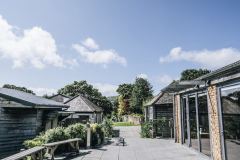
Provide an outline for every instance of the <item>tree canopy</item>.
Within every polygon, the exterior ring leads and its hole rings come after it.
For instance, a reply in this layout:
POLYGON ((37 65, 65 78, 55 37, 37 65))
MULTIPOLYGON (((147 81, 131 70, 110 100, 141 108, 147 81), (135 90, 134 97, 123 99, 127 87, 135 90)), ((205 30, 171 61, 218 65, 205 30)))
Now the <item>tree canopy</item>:
POLYGON ((119 85, 117 90, 116 90, 119 95, 120 95, 125 99, 129 99, 131 97, 133 88, 135 86, 133 84, 129 84, 123 83, 125 84, 121 84, 119 85))
POLYGON ((27 87, 22 87, 9 84, 5 84, 4 83, 3 88, 13 89, 21 91, 35 95, 35 94, 32 90, 25 88, 27 87))
POLYGON ((182 81, 183 80, 193 80, 199 77, 211 72, 210 70, 204 69, 197 69, 199 70, 195 69, 188 69, 184 70, 182 73, 181 71, 181 76, 180 80, 182 81))
POLYGON ((136 78, 132 92, 130 103, 131 109, 133 113, 142 113, 142 111, 143 103, 148 100, 152 98, 153 97, 153 93, 152 86, 148 81, 147 79, 141 78, 136 78))
POLYGON ((111 101, 104 96, 95 88, 91 85, 87 83, 88 82, 84 80, 82 81, 75 81, 71 84, 67 85, 64 87, 58 90, 58 93, 73 97, 80 94, 85 97, 87 98, 96 105, 100 107, 104 110, 104 114, 110 114, 112 111, 112 105, 111 101))

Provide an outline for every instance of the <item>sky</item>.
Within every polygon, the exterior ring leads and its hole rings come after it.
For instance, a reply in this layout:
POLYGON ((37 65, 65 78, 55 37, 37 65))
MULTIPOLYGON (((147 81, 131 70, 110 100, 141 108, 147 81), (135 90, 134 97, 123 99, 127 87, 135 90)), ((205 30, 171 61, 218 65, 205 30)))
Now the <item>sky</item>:
POLYGON ((182 70, 193 68, 203 68, 213 70, 236 61, 240 59, 240 0, 234 0, 156 0, 147 1, 143 0, 58 0, 20 0, 2 0, 0 7, 0 85, 6 84, 13 84, 30 88, 39 95, 56 93, 57 90, 74 81, 85 80, 97 88, 106 96, 116 95, 116 89, 119 84, 126 83, 133 83, 136 77, 143 77, 150 81, 156 94, 173 80, 178 79, 182 70))

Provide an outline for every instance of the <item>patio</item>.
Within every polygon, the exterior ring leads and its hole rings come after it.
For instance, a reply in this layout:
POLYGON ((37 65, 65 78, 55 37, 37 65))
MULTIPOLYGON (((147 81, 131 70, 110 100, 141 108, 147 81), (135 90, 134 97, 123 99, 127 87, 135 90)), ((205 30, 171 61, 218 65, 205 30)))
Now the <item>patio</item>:
POLYGON ((143 139, 139 137, 140 127, 135 126, 133 127, 118 127, 120 130, 120 136, 125 136, 126 146, 117 146, 113 143, 102 147, 97 149, 84 150, 83 152, 81 149, 82 156, 73 159, 75 160, 208 160, 209 158, 205 156, 199 154, 195 151, 176 143, 172 140, 158 139, 143 139))

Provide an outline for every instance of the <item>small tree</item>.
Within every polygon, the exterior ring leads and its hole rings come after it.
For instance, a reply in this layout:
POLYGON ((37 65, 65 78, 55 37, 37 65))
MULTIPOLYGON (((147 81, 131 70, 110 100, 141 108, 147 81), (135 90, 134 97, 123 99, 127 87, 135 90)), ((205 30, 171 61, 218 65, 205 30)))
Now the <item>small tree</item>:
POLYGON ((148 100, 152 98, 153 97, 153 93, 152 86, 148 81, 147 79, 141 78, 136 78, 132 92, 132 95, 130 101, 131 111, 134 113, 142 113, 143 111, 143 103, 148 100))

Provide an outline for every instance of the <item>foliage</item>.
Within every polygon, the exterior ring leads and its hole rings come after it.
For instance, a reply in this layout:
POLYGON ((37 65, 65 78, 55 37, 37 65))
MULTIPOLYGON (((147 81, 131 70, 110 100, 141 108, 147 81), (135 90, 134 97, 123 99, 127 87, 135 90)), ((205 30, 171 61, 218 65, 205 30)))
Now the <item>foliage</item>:
POLYGON ((118 111, 118 117, 122 117, 121 116, 129 113, 130 109, 130 101, 129 101, 131 97, 133 88, 134 85, 132 84, 128 84, 124 83, 124 84, 119 85, 118 89, 116 90, 119 94, 118 99, 118 108, 117 113, 118 111))
POLYGON ((86 129, 84 125, 79 123, 75 123, 77 124, 69 125, 65 130, 65 134, 66 132, 67 137, 74 138, 80 138, 84 140, 86 139, 86 129))
POLYGON ((121 94, 118 98, 118 117, 121 117, 122 115, 127 114, 128 110, 129 110, 127 102, 125 101, 122 95, 121 94))
POLYGON ((153 128, 151 127, 153 126, 152 122, 146 122, 142 124, 141 127, 141 133, 140 134, 142 138, 151 138, 152 137, 152 133, 151 132, 153 128))
POLYGON ((4 88, 13 89, 21 91, 35 95, 35 93, 31 90, 28 89, 24 87, 21 87, 13 85, 8 84, 4 84, 3 87, 4 88))
POLYGON ((105 137, 111 137, 113 133, 113 123, 111 119, 109 119, 105 118, 102 123, 102 125, 105 135, 105 137))
POLYGON ((55 127, 57 128, 50 129, 46 131, 44 136, 45 138, 45 143, 49 143, 59 141, 65 140, 70 138, 69 135, 66 134, 65 129, 66 128, 60 127, 55 127))
POLYGON ((132 113, 131 115, 130 113, 130 116, 143 118, 144 117, 143 114, 136 113, 132 113))
POLYGON ((188 69, 184 70, 181 74, 181 79, 180 77, 181 82, 183 80, 193 80, 199 77, 211 72, 210 70, 204 69, 198 69, 200 70, 194 69, 188 69))
POLYGON ((100 107, 104 110, 104 115, 111 114, 112 110, 112 105, 111 101, 104 96, 95 88, 91 85, 87 83, 88 82, 84 80, 82 81, 75 81, 71 84, 65 86, 65 87, 58 90, 58 93, 73 97, 80 94, 86 97, 87 98, 96 105, 100 107))
MULTIPOLYGON (((30 148, 37 146, 40 146, 44 144, 49 143, 65 140, 75 138, 82 138, 84 143, 85 142, 86 142, 87 129, 83 124, 77 123, 66 127, 68 128, 59 127, 47 130, 45 133, 41 133, 40 135, 35 138, 31 140, 27 140, 23 143, 25 147, 30 148)), ((98 145, 102 143, 105 135, 108 136, 112 135, 112 124, 111 120, 105 119, 102 124, 92 124, 90 125, 91 131, 91 145, 94 146, 98 145)))
POLYGON ((124 83, 124 84, 119 85, 117 90, 116 90, 118 94, 122 96, 124 100, 125 99, 130 99, 132 94, 132 92, 134 85, 132 84, 128 84, 124 83))
POLYGON ((34 147, 43 145, 45 143, 45 139, 44 134, 41 134, 35 138, 31 140, 28 140, 24 141, 23 145, 27 148, 33 148, 34 147))
POLYGON ((114 121, 113 126, 137 126, 133 124, 135 123, 131 122, 115 122, 114 121))
POLYGON ((142 112, 143 103, 148 100, 152 98, 153 96, 153 92, 151 84, 149 83, 147 79, 141 78, 136 78, 132 92, 132 94, 130 102, 131 109, 132 113, 142 113, 143 111, 142 112))
POLYGON ((172 118, 163 117, 159 118, 155 120, 154 119, 153 126, 156 127, 157 131, 156 129, 157 134, 161 134, 162 137, 169 137, 173 136, 171 134, 171 129, 172 131, 174 126, 173 124, 173 120, 172 118))
POLYGON ((104 131, 102 125, 95 123, 90 125, 91 129, 91 144, 92 146, 96 146, 102 143, 104 139, 104 131))

